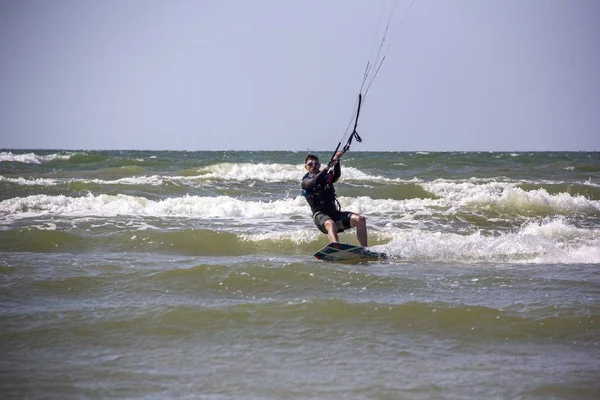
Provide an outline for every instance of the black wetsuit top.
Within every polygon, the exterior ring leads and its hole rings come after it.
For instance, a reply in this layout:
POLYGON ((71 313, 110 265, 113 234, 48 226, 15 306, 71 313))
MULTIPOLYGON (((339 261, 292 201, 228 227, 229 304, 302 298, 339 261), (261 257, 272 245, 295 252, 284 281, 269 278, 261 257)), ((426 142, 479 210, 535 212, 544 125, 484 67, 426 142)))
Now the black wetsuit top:
POLYGON ((337 182, 341 175, 341 167, 339 161, 335 166, 333 172, 333 179, 329 182, 328 171, 322 170, 314 175, 307 173, 303 177, 301 186, 303 190, 302 192, 311 208, 313 215, 318 212, 322 212, 332 217, 338 214, 339 210, 333 183, 337 182))

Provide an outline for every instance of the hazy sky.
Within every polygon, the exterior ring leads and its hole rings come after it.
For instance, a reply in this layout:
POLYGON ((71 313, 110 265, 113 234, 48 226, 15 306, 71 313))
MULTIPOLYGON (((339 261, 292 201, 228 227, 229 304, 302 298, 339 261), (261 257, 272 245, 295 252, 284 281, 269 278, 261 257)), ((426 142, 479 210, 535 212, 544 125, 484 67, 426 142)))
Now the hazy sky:
MULTIPOLYGON (((350 120, 366 64, 369 60, 381 15, 388 15, 394 1, 370 0, 112 0, 0 0, 0 148, 236 150, 328 150, 336 147, 350 120)), ((600 0, 416 0, 401 29, 397 31, 411 0, 399 0, 386 44, 392 46, 362 109, 359 130, 364 142, 354 144, 352 150, 437 151, 600 150, 600 0)))

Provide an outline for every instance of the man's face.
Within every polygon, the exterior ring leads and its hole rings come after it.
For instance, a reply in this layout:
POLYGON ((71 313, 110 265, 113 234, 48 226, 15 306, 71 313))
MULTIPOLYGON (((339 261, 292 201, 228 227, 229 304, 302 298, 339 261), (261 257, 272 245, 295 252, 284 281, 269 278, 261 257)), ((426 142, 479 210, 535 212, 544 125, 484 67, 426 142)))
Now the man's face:
POLYGON ((306 170, 310 172, 311 173, 316 173, 318 172, 320 167, 320 163, 318 159, 314 159, 310 158, 312 159, 308 159, 305 165, 306 170))

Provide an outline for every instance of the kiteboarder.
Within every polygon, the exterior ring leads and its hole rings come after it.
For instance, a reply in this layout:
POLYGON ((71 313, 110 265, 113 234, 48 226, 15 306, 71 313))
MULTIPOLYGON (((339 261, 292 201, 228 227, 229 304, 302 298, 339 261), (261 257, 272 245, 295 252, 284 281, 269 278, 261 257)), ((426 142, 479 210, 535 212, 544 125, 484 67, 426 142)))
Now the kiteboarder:
POLYGON ((362 247, 367 247, 367 235, 366 218, 359 214, 348 211, 342 211, 335 193, 334 184, 341 177, 341 169, 340 158, 343 152, 336 152, 330 163, 320 170, 320 163, 318 157, 313 154, 308 154, 305 159, 305 167, 307 171, 302 180, 302 192, 311 208, 314 223, 323 233, 328 235, 329 242, 339 242, 338 233, 348 229, 355 228, 358 242, 362 247))

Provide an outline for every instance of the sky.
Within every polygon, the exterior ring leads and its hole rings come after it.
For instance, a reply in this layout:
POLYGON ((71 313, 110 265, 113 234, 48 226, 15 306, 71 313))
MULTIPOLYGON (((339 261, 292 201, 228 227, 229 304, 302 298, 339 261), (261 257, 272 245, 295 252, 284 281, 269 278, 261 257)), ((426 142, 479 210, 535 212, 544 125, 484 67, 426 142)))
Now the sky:
POLYGON ((354 112, 367 62, 374 62, 388 18, 392 16, 383 49, 387 55, 364 100, 357 129, 364 142, 352 144, 353 151, 600 151, 600 0, 413 0, 397 0, 393 15, 394 0, 84 0, 0 0, 0 149, 274 150, 332 150, 342 138, 354 112))

